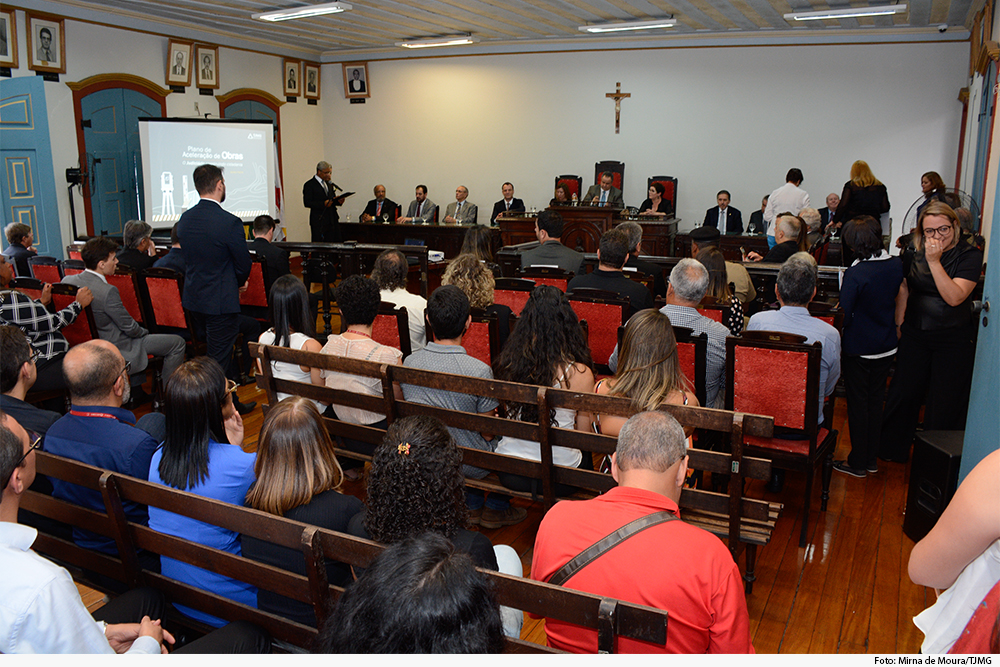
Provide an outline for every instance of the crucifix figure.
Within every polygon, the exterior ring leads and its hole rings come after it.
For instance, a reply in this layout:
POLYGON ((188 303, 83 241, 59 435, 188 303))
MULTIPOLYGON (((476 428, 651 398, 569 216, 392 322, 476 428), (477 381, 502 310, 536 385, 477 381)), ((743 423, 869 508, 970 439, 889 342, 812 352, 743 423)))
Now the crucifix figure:
POLYGON ((606 98, 611 98, 615 100, 615 133, 620 135, 620 104, 622 99, 630 97, 631 93, 621 93, 621 82, 616 82, 616 92, 606 94, 606 98))

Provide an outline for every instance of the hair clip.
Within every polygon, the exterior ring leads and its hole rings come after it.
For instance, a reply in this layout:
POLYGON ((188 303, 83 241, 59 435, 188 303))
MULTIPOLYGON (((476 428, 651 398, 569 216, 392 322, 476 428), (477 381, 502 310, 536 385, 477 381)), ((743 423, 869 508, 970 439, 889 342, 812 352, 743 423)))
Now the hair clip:
POLYGON ((397 446, 398 453, 405 456, 409 455, 410 447, 410 443, 402 443, 397 446))

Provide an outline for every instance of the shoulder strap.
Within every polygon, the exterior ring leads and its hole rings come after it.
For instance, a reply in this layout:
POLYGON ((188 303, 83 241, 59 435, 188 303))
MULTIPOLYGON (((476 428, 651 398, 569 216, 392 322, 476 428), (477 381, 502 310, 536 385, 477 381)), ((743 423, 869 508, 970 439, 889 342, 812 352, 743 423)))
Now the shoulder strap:
POLYGON ((593 544, 568 562, 548 578, 547 582, 556 585, 562 585, 578 572, 605 553, 639 532, 656 525, 678 519, 675 515, 666 511, 660 511, 639 518, 620 528, 593 544))

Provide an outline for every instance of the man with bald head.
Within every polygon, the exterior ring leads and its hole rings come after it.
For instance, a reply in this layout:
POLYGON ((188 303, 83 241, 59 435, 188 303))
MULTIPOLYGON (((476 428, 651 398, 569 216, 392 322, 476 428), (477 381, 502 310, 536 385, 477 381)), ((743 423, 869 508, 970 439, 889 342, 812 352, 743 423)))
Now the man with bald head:
POLYGON ((375 198, 369 201, 361 216, 362 222, 382 222, 385 215, 385 221, 392 222, 396 221, 398 205, 394 202, 386 197, 386 189, 384 185, 379 184, 374 187, 373 191, 375 198))
POLYGON ((459 185, 456 189, 456 201, 447 205, 444 221, 445 224, 460 224, 473 225, 477 224, 478 218, 478 209, 477 205, 467 201, 469 192, 467 187, 463 185, 459 185))
MULTIPOLYGON (((747 607, 740 572, 727 548, 714 535, 678 519, 678 501, 684 486, 688 458, 683 427, 666 412, 655 411, 636 414, 623 425, 612 461, 612 475, 619 486, 592 500, 558 502, 544 517, 537 532, 530 578, 600 595, 670 611, 670 629, 665 647, 620 637, 617 649, 622 653, 752 653, 747 607), (649 516, 648 523, 565 578, 565 565, 603 538, 628 529, 631 523, 649 516)), ((593 653, 597 650, 597 631, 549 618, 545 625, 549 646, 570 652, 593 653)))
MULTIPOLYGON (((63 371, 72 401, 71 410, 48 429, 45 441, 45 451, 101 468, 147 480, 152 456, 165 434, 165 420, 161 413, 150 413, 137 422, 134 415, 120 406, 129 399, 129 366, 115 346, 105 340, 92 340, 71 348, 63 361, 63 371)), ((100 493, 53 478, 53 497, 103 512, 104 505, 100 493)), ((74 539, 79 546, 117 555, 117 549, 112 539, 74 528, 74 539)), ((148 522, 146 507, 126 502, 125 507, 128 519, 147 526, 148 522)))

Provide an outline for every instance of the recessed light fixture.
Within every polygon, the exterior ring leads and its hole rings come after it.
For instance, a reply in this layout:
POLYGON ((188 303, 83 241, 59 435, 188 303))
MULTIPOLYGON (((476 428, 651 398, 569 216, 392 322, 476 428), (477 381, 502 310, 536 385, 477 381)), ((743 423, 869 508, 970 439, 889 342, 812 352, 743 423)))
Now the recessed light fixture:
POLYGON ((456 35, 434 38, 409 40, 395 43, 396 46, 406 48, 422 48, 463 45, 471 44, 479 41, 479 39, 471 35, 456 35))
POLYGON ((899 13, 905 13, 907 9, 907 4, 888 5, 863 7, 853 7, 816 11, 787 13, 783 15, 785 19, 793 19, 799 21, 812 20, 839 19, 857 17, 893 15, 899 13))
POLYGON ((344 2, 333 2, 321 4, 305 6, 281 10, 252 14, 252 18, 258 20, 274 22, 313 17, 323 15, 343 12, 352 9, 352 5, 344 2))
POLYGON ((584 25, 577 27, 579 31, 591 33, 601 33, 640 30, 647 30, 673 27, 675 23, 672 16, 669 16, 653 20, 636 21, 616 22, 584 25))

